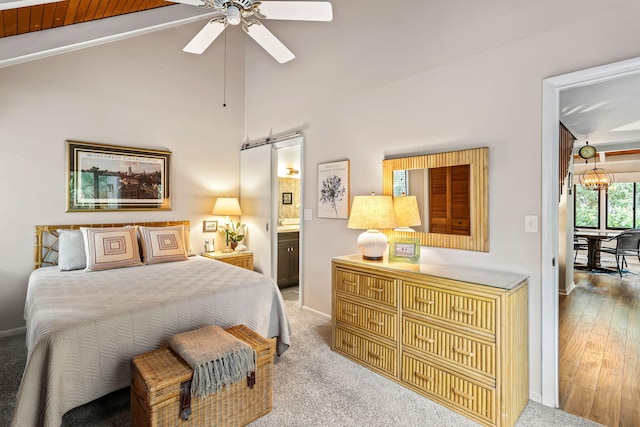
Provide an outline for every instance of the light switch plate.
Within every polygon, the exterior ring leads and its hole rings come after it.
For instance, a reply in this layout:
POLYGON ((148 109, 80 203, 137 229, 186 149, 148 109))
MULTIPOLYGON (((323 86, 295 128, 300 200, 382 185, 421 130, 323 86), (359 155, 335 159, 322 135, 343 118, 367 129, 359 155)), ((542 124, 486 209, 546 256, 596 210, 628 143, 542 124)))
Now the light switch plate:
POLYGON ((304 220, 312 220, 312 209, 304 209, 304 220))
POLYGON ((538 231, 538 217, 534 215, 526 215, 525 218, 525 232, 537 233, 538 231))

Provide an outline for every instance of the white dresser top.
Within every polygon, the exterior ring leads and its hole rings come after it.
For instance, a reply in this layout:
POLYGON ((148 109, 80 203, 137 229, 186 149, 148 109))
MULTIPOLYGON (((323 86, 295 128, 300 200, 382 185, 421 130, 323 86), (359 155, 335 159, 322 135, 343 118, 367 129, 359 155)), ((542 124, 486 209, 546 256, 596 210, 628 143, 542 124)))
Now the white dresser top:
POLYGON ((417 264, 397 262, 388 262, 387 257, 380 261, 373 261, 363 260, 361 254, 350 255, 334 257, 334 259, 355 264, 364 264, 368 266, 375 267, 392 271, 397 270, 409 272, 414 272, 436 277, 477 284, 509 290, 514 288, 529 277, 522 274, 450 265, 417 264))

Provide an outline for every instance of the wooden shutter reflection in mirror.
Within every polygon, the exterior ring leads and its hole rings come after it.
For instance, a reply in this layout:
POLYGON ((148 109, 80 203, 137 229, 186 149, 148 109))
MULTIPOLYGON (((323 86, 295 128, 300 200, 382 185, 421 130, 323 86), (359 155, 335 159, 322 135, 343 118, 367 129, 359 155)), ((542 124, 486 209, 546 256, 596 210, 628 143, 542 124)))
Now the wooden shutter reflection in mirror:
MULTIPOLYGON (((459 234, 416 231, 412 233, 390 230, 382 230, 389 237, 403 237, 420 238, 421 245, 487 252, 489 251, 489 219, 488 172, 489 148, 483 147, 463 150, 411 156, 388 158, 383 161, 383 194, 388 195, 394 195, 394 183, 393 179, 394 171, 420 169, 429 171, 436 168, 465 165, 469 166, 468 179, 468 220, 469 224, 467 234, 459 234)), ((428 197, 429 179, 425 176, 424 188, 419 189, 424 192, 424 211, 429 212, 428 197)), ((425 228, 429 227, 428 217, 423 223, 425 228)), ((459 215, 457 207, 454 215, 459 218, 464 215, 459 215)))
POLYGON ((430 187, 429 194, 430 207, 429 218, 429 232, 458 235, 470 235, 470 165, 458 165, 456 166, 439 167, 429 169, 429 183, 430 187))

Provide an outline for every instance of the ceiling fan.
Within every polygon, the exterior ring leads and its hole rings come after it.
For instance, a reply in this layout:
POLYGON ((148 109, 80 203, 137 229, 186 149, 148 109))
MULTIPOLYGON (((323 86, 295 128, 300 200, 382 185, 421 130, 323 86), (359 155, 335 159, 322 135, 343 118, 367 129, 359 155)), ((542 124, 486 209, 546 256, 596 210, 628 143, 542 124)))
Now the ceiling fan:
POLYGON ((211 19, 204 27, 182 50, 189 53, 202 54, 224 30, 229 25, 242 25, 242 29, 280 63, 285 63, 295 58, 295 55, 262 24, 259 19, 293 20, 312 21, 332 21, 332 3, 321 1, 267 1, 245 0, 172 0, 173 2, 216 9, 223 15, 211 19))

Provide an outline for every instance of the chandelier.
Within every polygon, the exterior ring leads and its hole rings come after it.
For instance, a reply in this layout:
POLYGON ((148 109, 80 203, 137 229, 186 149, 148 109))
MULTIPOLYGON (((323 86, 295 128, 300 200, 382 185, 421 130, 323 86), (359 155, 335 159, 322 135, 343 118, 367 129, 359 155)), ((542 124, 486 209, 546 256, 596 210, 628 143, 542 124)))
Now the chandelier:
POLYGON ((588 169, 581 173, 579 177, 579 182, 585 189, 598 191, 599 190, 607 190, 610 185, 614 183, 614 178, 612 174, 604 169, 597 167, 597 160, 596 158, 593 169, 588 169))

